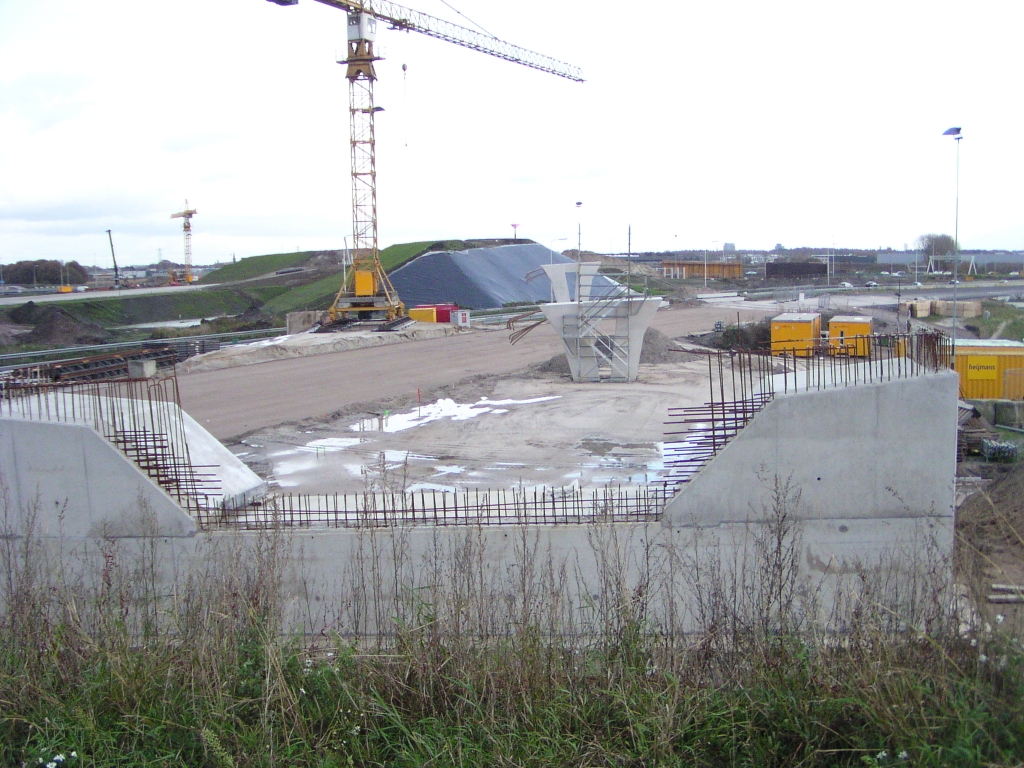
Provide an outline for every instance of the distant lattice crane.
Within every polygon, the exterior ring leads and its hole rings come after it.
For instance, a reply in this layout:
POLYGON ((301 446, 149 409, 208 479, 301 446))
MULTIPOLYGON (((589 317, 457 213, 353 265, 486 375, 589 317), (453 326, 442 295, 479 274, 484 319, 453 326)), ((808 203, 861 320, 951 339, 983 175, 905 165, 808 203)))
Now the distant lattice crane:
POLYGON ((114 246, 112 240, 112 233, 110 229, 105 232, 107 232, 111 250, 114 270, 114 282, 115 288, 120 288, 121 284, 119 271, 114 250, 114 246))
POLYGON ((183 218, 184 246, 184 281, 186 285, 193 283, 192 266, 191 235, 191 217, 198 212, 194 209, 190 209, 186 198, 184 209, 177 213, 172 214, 171 218, 183 218))
MULTIPOLYGON (((329 311, 331 322, 362 313, 383 314, 389 319, 404 314, 404 309, 379 260, 378 241, 374 117, 381 108, 374 105, 373 85, 376 78, 373 63, 381 58, 374 53, 377 21, 383 21, 392 29, 416 32, 577 82, 583 82, 581 71, 574 66, 503 41, 489 34, 476 31, 401 6, 389 0, 317 0, 323 4, 348 12, 346 61, 349 84, 351 178, 352 184, 353 262, 329 311)), ((268 0, 282 6, 296 5, 299 0, 268 0)))

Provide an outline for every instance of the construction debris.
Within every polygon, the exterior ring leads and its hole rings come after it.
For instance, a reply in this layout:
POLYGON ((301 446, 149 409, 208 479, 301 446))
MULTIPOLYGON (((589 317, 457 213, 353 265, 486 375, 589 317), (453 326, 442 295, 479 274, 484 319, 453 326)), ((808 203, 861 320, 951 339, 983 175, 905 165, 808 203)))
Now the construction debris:
POLYGON ((987 598, 989 603, 1024 603, 1024 585, 1015 585, 995 583, 991 585, 991 589, 998 594, 989 594, 987 598))

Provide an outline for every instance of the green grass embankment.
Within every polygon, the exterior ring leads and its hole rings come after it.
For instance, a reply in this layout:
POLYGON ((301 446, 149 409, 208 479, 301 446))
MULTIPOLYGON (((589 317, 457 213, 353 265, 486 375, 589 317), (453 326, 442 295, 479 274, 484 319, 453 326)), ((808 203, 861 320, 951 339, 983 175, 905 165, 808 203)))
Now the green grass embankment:
POLYGON ((204 276, 199 282, 206 285, 248 279, 274 273, 278 270, 301 266, 313 257, 314 251, 276 254, 248 257, 220 267, 204 276))
POLYGON ((108 328, 117 326, 182 319, 190 319, 238 314, 261 304, 273 295, 274 289, 249 292, 229 289, 198 291, 185 291, 178 293, 147 295, 69 302, 64 303, 61 308, 77 318, 91 321, 108 328))
MULTIPOLYGON (((314 256, 314 251, 263 255, 244 258, 236 262, 224 265, 204 276, 199 282, 206 285, 249 279, 275 273, 279 270, 302 266, 314 256)), ((392 271, 439 241, 424 241, 411 243, 395 244, 380 251, 380 258, 385 271, 392 271)))
POLYGON ((328 308, 340 287, 344 273, 338 272, 311 283, 287 290, 278 296, 270 300, 264 305, 263 311, 277 315, 295 311, 308 310, 323 310, 328 308))
MULTIPOLYGON (((305 285, 290 289, 265 304, 264 310, 274 314, 283 314, 288 312, 304 310, 323 310, 329 307, 340 287, 343 273, 339 272, 305 285)), ((438 241, 424 241, 412 243, 396 244, 382 250, 379 255, 384 271, 389 272, 408 262, 438 241)))
POLYGON ((382 266, 386 272, 391 272, 422 253, 438 241, 423 241, 410 243, 394 244, 380 251, 379 256, 382 266))

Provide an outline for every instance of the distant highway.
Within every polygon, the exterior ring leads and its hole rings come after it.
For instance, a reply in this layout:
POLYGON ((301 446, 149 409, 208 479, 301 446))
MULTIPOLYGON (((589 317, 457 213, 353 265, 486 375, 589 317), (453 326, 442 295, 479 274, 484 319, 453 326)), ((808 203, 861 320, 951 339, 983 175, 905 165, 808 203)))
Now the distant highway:
POLYGON ((82 300, 100 300, 112 298, 126 298, 138 296, 201 290, 211 288, 218 287, 218 284, 206 285, 193 284, 188 286, 170 286, 150 288, 87 291, 83 292, 40 294, 29 292, 10 295, 6 295, 0 299, 0 305, 16 305, 32 301, 38 304, 54 302, 82 300))
MULTIPOLYGON (((1007 296, 1013 297, 1024 294, 1024 281, 1015 281, 1002 284, 987 283, 980 285, 976 285, 968 283, 961 283, 956 288, 957 299, 968 299, 991 298, 1007 296)), ((952 300, 954 292, 953 286, 944 285, 940 286, 926 286, 920 287, 910 287, 904 286, 902 290, 902 298, 918 296, 941 300, 952 300)))

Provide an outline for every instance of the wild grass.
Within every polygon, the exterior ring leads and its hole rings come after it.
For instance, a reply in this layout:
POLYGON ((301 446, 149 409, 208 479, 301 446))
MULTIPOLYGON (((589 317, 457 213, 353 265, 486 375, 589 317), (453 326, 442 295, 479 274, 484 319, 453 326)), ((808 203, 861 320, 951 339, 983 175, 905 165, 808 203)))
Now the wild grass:
POLYGON ((1024 311, 1007 303, 999 301, 983 301, 982 306, 988 317, 982 316, 965 321, 968 328, 973 327, 981 338, 989 338, 1019 340, 1024 338, 1024 311))
POLYGON ((849 766, 854 765, 1013 766, 1024 757, 1024 672, 1019 644, 996 632, 963 633, 949 596, 948 564, 936 550, 922 546, 915 569, 895 559, 888 568, 854 568, 832 594, 802 574, 803 532, 791 513, 799 496, 783 482, 769 489, 767 523, 744 531, 745 546, 734 550, 705 530, 682 541, 654 528, 593 524, 575 556, 559 557, 536 527, 438 532, 428 548, 413 529, 356 533, 334 577, 332 606, 301 596, 316 591, 314 572, 296 539, 282 532, 209 538, 187 559, 181 541, 171 549, 158 538, 67 543, 4 531, 0 592, 0 763, 14 766, 75 751, 83 766, 301 766, 849 766), (512 565, 493 570, 493 536, 503 535, 512 565))

